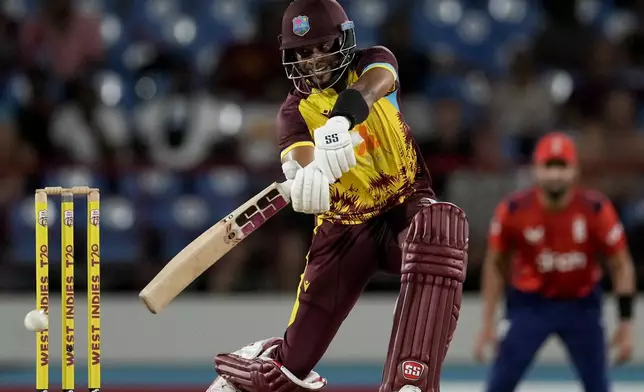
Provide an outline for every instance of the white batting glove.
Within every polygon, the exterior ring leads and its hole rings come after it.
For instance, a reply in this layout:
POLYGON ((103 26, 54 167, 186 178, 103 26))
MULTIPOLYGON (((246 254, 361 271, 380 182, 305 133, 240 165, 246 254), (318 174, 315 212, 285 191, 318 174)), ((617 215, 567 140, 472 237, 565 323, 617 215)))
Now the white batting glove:
POLYGON ((314 157, 315 163, 331 182, 334 182, 356 165, 356 159, 354 151, 354 144, 349 130, 351 125, 348 119, 342 116, 336 116, 327 120, 325 124, 314 131, 314 140, 315 144, 314 157))
POLYGON ((295 160, 291 160, 284 162, 282 165, 282 169, 286 179, 289 180, 294 180, 296 175, 297 171, 302 169, 301 165, 295 160))
POLYGON ((330 182, 321 170, 313 162, 305 167, 296 171, 291 187, 291 200, 293 209, 297 212, 312 214, 317 214, 325 212, 330 209, 330 182))

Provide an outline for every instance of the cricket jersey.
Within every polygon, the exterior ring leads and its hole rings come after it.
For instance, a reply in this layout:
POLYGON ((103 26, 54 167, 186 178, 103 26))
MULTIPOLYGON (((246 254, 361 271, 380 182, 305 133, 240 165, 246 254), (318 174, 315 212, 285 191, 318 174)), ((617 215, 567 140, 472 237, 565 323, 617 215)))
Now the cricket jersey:
MULTIPOLYGON (((375 102, 367 119, 350 130, 359 134, 364 141, 354 149, 358 164, 331 186, 331 210, 317 217, 325 220, 346 224, 356 224, 361 223, 401 203, 417 189, 429 189, 430 176, 400 110, 400 102, 397 60, 388 49, 379 46, 358 51, 347 71, 348 85, 355 83, 362 74, 374 68, 384 68, 394 74, 395 82, 386 96, 375 102)), ((298 146, 314 146, 313 132, 327 121, 340 92, 333 88, 322 90, 315 89, 308 96, 295 90, 291 91, 279 111, 277 125, 279 144, 282 157, 298 146)))
POLYGON ((539 198, 537 188, 510 195, 497 206, 490 228, 489 237, 489 246, 500 253, 512 253, 511 276, 511 285, 519 291, 537 293, 550 298, 581 298, 589 294, 601 278, 601 268, 597 258, 600 253, 610 257, 626 248, 626 241, 622 226, 612 203, 598 192, 580 189, 575 189, 569 205, 561 211, 549 211, 544 208, 539 198))

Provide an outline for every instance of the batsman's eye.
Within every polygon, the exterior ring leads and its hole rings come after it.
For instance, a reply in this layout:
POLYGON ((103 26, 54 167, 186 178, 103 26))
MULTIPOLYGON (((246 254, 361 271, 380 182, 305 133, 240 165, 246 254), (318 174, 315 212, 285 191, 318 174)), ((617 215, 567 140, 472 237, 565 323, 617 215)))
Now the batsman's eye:
POLYGON ((333 39, 321 43, 316 46, 316 47, 320 52, 325 53, 329 53, 330 51, 339 49, 340 44, 340 40, 338 39, 333 39))
POLYGON ((295 50, 296 54, 300 56, 303 60, 312 56, 313 52, 310 48, 300 48, 295 50))

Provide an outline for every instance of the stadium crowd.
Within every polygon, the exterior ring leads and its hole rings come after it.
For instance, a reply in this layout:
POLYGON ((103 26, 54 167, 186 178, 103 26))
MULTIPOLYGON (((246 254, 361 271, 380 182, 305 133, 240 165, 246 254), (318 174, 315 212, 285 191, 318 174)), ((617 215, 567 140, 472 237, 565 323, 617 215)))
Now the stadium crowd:
MULTIPOLYGON (((138 291, 176 251, 251 195, 282 176, 273 125, 277 109, 291 87, 282 69, 276 38, 287 1, 223 0, 83 0, 5 0, 0 15, 0 222, 0 291, 33 290, 33 190, 42 186, 74 184, 100 186, 103 203, 103 287, 109 291, 138 291)), ((625 223, 641 284, 644 288, 644 90, 644 1, 554 0, 346 0, 349 14, 356 22, 359 47, 378 44, 388 47, 399 59, 403 111, 430 167, 436 194, 463 207, 471 219, 472 231, 468 290, 479 289, 478 269, 484 250, 487 226, 495 205, 504 193, 528 184, 531 153, 536 139, 548 130, 559 129, 574 135, 579 145, 584 185, 600 189, 615 203, 625 223)), ((195 289, 219 292, 294 289, 302 269, 313 220, 286 210, 232 252, 195 285, 195 289)), ((389 290, 397 287, 395 276, 375 278, 369 290, 389 290)), ((79 225, 76 236, 78 260, 84 260, 84 233, 79 225)), ((84 264, 77 262, 78 284, 83 284, 84 264)), ((59 241, 52 233, 50 243, 59 241)))

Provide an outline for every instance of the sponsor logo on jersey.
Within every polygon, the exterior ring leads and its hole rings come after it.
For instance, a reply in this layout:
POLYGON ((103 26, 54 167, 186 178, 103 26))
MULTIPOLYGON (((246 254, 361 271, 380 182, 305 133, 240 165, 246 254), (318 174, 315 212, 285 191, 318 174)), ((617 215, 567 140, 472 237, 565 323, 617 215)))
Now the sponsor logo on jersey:
POLYGON ((607 245, 612 246, 613 246, 622 238, 623 234, 623 228, 622 224, 618 223, 617 222, 610 230, 606 236, 605 240, 607 245))
POLYGON ((541 226, 537 226, 539 227, 529 227, 525 229, 524 230, 524 236, 527 242, 531 244, 537 244, 541 242, 543 240, 545 232, 544 228, 541 226))
POLYGON ((559 253, 546 250, 538 254, 536 262, 538 268, 541 273, 558 272, 567 272, 584 269, 588 262, 585 254, 581 252, 575 252, 559 253))
POLYGON ((579 216, 574 219, 572 225, 572 235, 574 243, 579 244, 584 243, 587 239, 588 234, 586 221, 583 217, 579 216))

